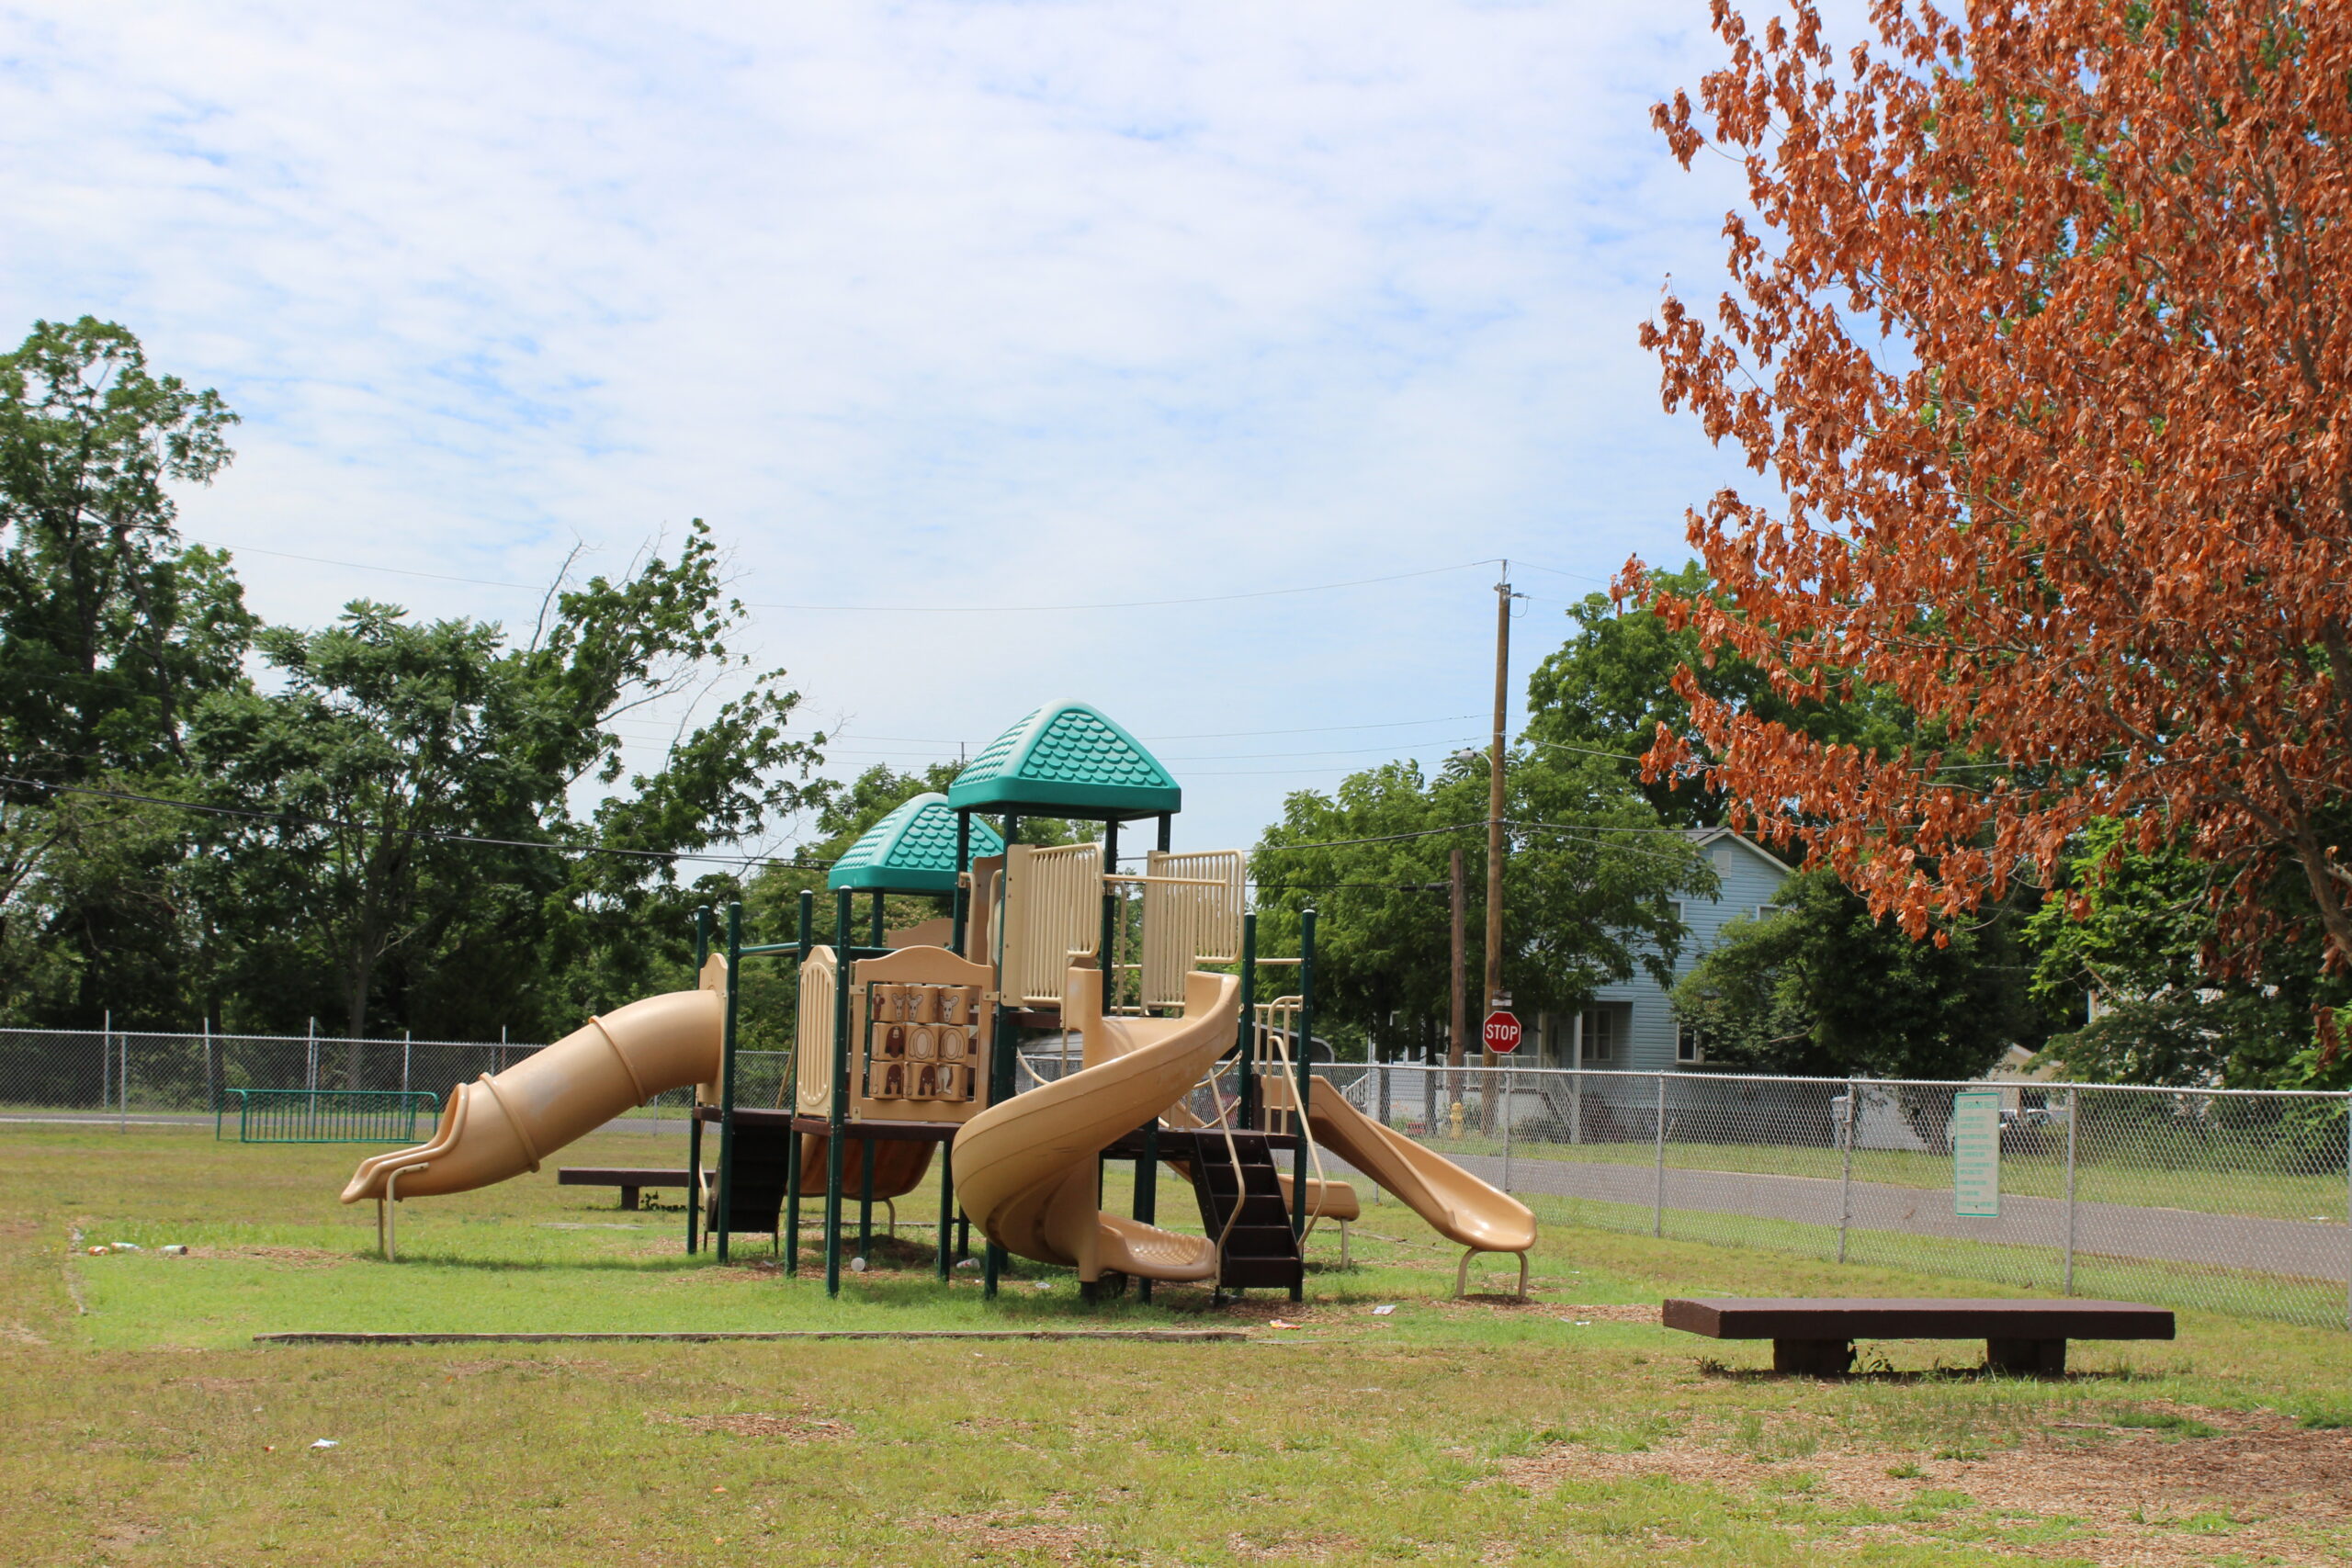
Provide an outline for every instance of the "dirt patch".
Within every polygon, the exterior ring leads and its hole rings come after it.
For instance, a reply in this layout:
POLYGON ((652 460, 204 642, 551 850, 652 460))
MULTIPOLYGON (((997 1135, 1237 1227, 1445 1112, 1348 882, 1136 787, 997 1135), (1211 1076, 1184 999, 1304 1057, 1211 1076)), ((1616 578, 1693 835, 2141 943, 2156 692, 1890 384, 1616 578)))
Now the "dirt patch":
POLYGON ((247 1246, 198 1246, 190 1247, 187 1256, 194 1259, 264 1261, 300 1269, 317 1269, 340 1267, 357 1261, 354 1254, 299 1247, 262 1245, 247 1246))
POLYGON ((655 1412, 649 1414, 649 1419, 659 1424, 681 1426, 699 1434, 721 1433, 730 1436, 801 1443, 842 1438, 854 1434, 848 1423, 827 1418, 785 1416, 756 1412, 742 1412, 705 1415, 681 1415, 655 1412))
POLYGON ((261 1385, 264 1380, 257 1379, 214 1376, 196 1376, 176 1380, 176 1386, 194 1389, 206 1393, 220 1394, 238 1393, 261 1385))
POLYGON ((135 1549, 162 1533, 161 1527, 132 1521, 115 1521, 100 1527, 94 1539, 94 1543, 101 1551, 128 1551, 135 1549))
POLYGON ((1657 1326, 1660 1310, 1655 1303, 1596 1303, 1557 1307, 1544 1303, 1547 1310, 1556 1313, 1562 1321, 1573 1324, 1580 1322, 1610 1322, 1657 1326))
POLYGON ((1227 1537, 1227 1548, 1238 1557, 1247 1560, 1290 1562, 1327 1562, 1356 1551, 1358 1544, 1354 1538, 1342 1534, 1313 1534, 1293 1531, 1264 1540, 1253 1540, 1238 1534, 1227 1537))
POLYGON ((13 1322, 0 1325, 0 1342, 27 1346, 42 1346, 50 1343, 45 1337, 20 1323, 13 1322))
POLYGON ((967 1561, 995 1561, 1035 1556, 1058 1564, 1083 1562, 1098 1544, 1099 1527, 1070 1522, 1067 1499, 1057 1497, 1033 1508, 999 1510, 983 1513, 935 1515, 910 1522, 914 1529, 939 1537, 941 1556, 955 1554, 967 1561))
POLYGON ((1740 1494, 1803 1495, 1903 1517, 1850 1527, 1852 1536, 1933 1540, 1928 1514, 1962 1510, 1978 1526, 1999 1515, 2025 1520, 2075 1519, 2092 1534, 2064 1541, 2010 1543, 2009 1550, 2125 1564, 2206 1563, 2218 1550, 2262 1553, 2284 1563, 2340 1563, 2342 1545, 2314 1545, 2298 1527, 2352 1525, 2352 1431, 2302 1429, 2279 1416, 2198 1411, 2192 1418, 2211 1435, 2193 1436, 2092 1422, 2055 1423, 2012 1449, 1957 1460, 1878 1450, 1824 1450, 1797 1458, 1766 1461, 1722 1442, 1724 1433, 1692 1433, 1626 1453, 1565 1442, 1505 1463, 1499 1479, 1542 1494, 1566 1481, 1668 1479, 1740 1494))

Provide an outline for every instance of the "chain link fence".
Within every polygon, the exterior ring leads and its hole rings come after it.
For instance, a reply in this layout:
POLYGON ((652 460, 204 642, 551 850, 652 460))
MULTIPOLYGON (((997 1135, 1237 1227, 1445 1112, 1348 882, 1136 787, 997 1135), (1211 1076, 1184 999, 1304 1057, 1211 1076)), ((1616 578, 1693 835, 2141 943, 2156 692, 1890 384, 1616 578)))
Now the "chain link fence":
MULTIPOLYGON (((1317 1064, 1358 1108, 1530 1203, 1543 1218, 1658 1236, 1770 1248, 1831 1260, 1995 1280, 2052 1293, 2133 1299, 2352 1327, 2352 1097, 2344 1094, 1849 1079, 1415 1065, 1317 1064), (1999 1094, 1993 1213, 1962 1213, 1953 1122, 1958 1095, 1990 1089, 1999 1094)), ((446 1099, 455 1085, 515 1065, 538 1043, 0 1029, 0 1118, 209 1122, 228 1089, 428 1090, 446 1099)), ((736 1103, 758 1108, 784 1104, 788 1053, 739 1051, 736 1103)), ((693 1093, 682 1088, 616 1117, 626 1126, 684 1131, 693 1093)), ((1033 1050, 1023 1079, 1049 1081, 1063 1070, 1058 1050, 1033 1050)), ((1217 1107, 1204 1090, 1195 1112, 1213 1118, 1217 1107)))
POLYGON ((1651 1235, 1770 1248, 1832 1260, 1994 1280, 2051 1293, 2145 1300, 2322 1325, 2352 1327, 2352 1096, 2332 1093, 2194 1090, 2053 1084, 1814 1079, 1726 1075, 1318 1064, 1359 1108, 1532 1204, 1542 1217, 1651 1235), (1957 1096, 1997 1093, 1997 1156, 1986 1171, 1981 1145, 1967 1174, 1994 1182, 1991 1214, 1973 1188, 1962 1201, 1962 1153, 1954 1143, 1957 1096))
MULTIPOLYGON (((537 1043, 337 1039, 325 1036, 269 1036, 114 1031, 82 1032, 0 1029, 0 1116, 17 1120, 209 1121, 231 1089, 431 1091, 446 1103, 454 1086, 512 1066, 543 1047, 537 1043)), ((738 1051, 737 1103, 763 1107, 778 1104, 788 1053, 738 1051)), ((623 1113, 622 1121, 673 1122, 682 1130, 692 1108, 692 1089, 681 1088, 623 1113)))

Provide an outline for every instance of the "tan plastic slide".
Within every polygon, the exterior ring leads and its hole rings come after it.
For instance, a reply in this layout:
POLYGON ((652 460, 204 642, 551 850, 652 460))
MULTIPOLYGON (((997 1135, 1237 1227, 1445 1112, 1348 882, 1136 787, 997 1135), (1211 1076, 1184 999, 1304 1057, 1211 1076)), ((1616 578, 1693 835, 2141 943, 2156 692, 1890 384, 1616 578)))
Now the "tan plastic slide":
MULTIPOLYGON (((1536 1219, 1526 1206, 1442 1156, 1359 1111, 1331 1083, 1317 1077, 1309 1091, 1309 1127, 1317 1142, 1395 1195, 1447 1238, 1467 1249, 1457 1273, 1457 1290, 1464 1283, 1469 1255, 1478 1252, 1517 1254, 1521 1259, 1521 1293, 1524 1294, 1527 1254, 1536 1240, 1536 1219)), ((1296 1105, 1295 1087, 1282 1077, 1269 1077, 1261 1085, 1269 1108, 1288 1111, 1296 1105)))
POLYGON ((455 1193, 484 1187, 540 1168, 543 1158, 658 1093, 696 1083, 707 1085, 719 1074, 724 1006, 718 991, 707 988, 653 996, 628 1004, 494 1076, 487 1074, 452 1092, 430 1143, 364 1159, 341 1195, 344 1202, 455 1193))
POLYGON ((1102 1018, 1099 971, 1069 970, 1064 1002, 1064 1023, 1080 1023, 1084 1043, 1082 1070, 991 1106, 965 1125, 954 1143, 954 1170, 962 1208, 989 1238, 1023 1258, 1076 1268, 1082 1281, 1093 1281, 1109 1270, 1161 1280, 1214 1280, 1219 1269, 1216 1238, 1176 1234, 1099 1210, 1096 1157, 1103 1147, 1156 1117, 1179 1100, 1235 1038, 1238 1018, 1238 977, 1194 971, 1186 976, 1184 1013, 1175 1018, 1102 1018))

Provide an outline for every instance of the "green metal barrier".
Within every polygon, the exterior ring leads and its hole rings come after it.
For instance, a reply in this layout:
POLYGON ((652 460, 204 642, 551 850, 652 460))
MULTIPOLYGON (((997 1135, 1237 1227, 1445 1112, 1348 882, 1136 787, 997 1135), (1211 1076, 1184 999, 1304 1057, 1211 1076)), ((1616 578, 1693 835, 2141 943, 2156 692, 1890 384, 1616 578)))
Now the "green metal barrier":
POLYGON ((240 1143, 339 1144, 355 1143, 405 1143, 416 1141, 418 1115, 422 1111, 428 1127, 439 1112, 439 1096, 426 1091, 232 1089, 225 1090, 216 1111, 216 1142, 225 1136, 225 1114, 234 1099, 240 1143))

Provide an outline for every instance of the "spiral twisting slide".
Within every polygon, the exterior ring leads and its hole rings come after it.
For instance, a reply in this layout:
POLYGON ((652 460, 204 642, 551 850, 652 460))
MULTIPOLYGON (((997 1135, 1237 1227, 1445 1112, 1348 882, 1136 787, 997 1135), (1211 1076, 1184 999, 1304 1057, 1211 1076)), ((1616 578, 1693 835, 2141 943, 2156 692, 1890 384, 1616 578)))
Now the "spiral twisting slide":
POLYGON ((1172 1018, 1105 1018, 1101 1015, 1098 971, 1071 970, 1065 997, 1065 1020, 1084 1025, 1083 1070, 992 1105, 964 1126, 954 1144, 956 1192, 965 1210, 988 1237, 1022 1257, 1076 1269, 1081 1281, 1094 1281, 1108 1270, 1161 1280, 1206 1280, 1217 1277, 1218 1258, 1216 1238, 1178 1234, 1099 1210, 1096 1156, 1107 1145, 1157 1117, 1182 1098, 1236 1037, 1239 1008, 1238 977, 1195 971, 1187 976, 1183 1013, 1172 1018))

